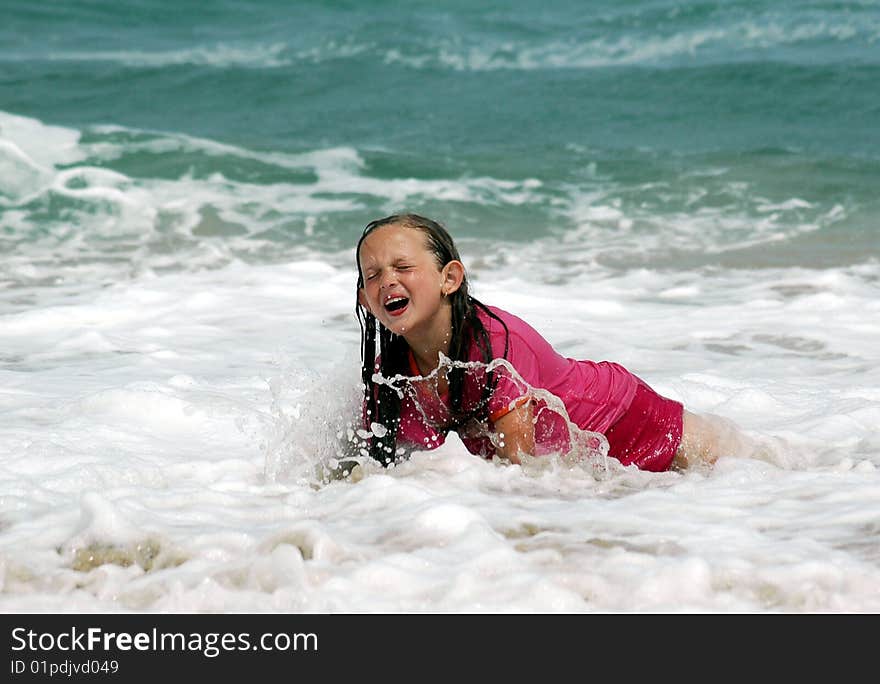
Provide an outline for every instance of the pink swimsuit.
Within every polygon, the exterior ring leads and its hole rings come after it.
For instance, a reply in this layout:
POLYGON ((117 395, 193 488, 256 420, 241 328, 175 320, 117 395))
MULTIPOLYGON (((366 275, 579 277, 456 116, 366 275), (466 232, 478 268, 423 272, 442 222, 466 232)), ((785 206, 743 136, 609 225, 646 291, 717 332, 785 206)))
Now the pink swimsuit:
MULTIPOLYGON (((571 421, 583 430, 604 434, 609 443, 609 454, 626 465, 634 464, 642 470, 663 471, 669 468, 681 440, 683 407, 680 403, 660 396, 639 378, 618 364, 569 359, 558 354, 544 338, 520 318, 495 307, 489 307, 507 325, 509 337, 499 321, 480 311, 479 316, 489 335, 493 358, 504 358, 507 337, 507 360, 527 386, 501 366, 494 368, 496 385, 488 399, 489 426, 532 396, 535 418, 535 455, 567 451, 570 447, 569 429, 559 413, 548 408, 554 399, 540 392, 530 395, 530 388, 545 390, 562 402, 571 421)), ((444 441, 450 414, 445 396, 441 398, 418 383, 409 385, 401 404, 401 422, 397 441, 424 449, 434 449, 444 441)), ((476 406, 480 401, 486 381, 485 367, 477 363, 466 371, 462 402, 465 409, 476 406)), ((487 435, 460 425, 457 430, 465 446, 472 453, 487 457, 494 455, 494 448, 487 435)), ((482 362, 479 350, 473 344, 469 359, 482 362)), ((411 356, 410 360, 413 377, 420 374, 411 356)))

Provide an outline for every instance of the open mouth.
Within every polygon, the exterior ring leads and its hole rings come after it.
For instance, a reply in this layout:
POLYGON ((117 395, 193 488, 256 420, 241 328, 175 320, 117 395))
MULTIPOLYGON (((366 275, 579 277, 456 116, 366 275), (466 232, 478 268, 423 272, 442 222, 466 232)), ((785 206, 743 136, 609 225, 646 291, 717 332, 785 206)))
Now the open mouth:
POLYGON ((388 312, 392 314, 399 315, 408 304, 409 303, 409 299, 405 297, 394 297, 385 302, 385 307, 388 312))

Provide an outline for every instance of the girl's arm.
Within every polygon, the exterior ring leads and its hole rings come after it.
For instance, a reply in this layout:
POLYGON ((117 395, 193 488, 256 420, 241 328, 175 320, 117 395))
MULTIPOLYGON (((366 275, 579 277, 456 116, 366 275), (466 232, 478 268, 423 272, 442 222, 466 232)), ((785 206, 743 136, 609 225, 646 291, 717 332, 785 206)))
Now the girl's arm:
POLYGON ((533 456, 535 444, 533 411, 531 401, 526 401, 525 403, 515 408, 495 421, 494 426, 496 437, 496 454, 516 464, 520 464, 520 453, 533 456))

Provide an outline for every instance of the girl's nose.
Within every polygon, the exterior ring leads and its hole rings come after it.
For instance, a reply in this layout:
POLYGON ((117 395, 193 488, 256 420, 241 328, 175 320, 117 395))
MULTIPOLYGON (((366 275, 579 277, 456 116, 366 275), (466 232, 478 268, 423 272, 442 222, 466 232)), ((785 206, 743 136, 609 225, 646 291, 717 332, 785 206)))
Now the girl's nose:
POLYGON ((382 275, 380 280, 380 284, 381 288, 387 288, 396 284, 397 280, 395 274, 393 270, 386 270, 382 275))

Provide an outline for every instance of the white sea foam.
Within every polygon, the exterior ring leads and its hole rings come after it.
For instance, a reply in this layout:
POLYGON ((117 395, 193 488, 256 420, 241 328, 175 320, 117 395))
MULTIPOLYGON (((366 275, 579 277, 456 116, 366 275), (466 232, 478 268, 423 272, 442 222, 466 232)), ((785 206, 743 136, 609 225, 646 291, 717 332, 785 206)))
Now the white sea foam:
POLYGON ((578 227, 547 241, 547 250, 596 258, 600 255, 654 255, 672 252, 714 254, 734 251, 780 241, 826 229, 846 219, 849 213, 843 205, 818 206, 796 196, 776 202, 760 195, 752 187, 735 180, 720 183, 714 177, 711 190, 715 197, 726 196, 731 198, 727 206, 701 206, 701 200, 710 192, 709 188, 693 185, 686 191, 668 192, 667 198, 686 192, 690 194, 679 212, 663 207, 663 195, 656 189, 643 187, 646 196, 657 197, 656 203, 643 197, 640 202, 627 201, 616 188, 592 190, 569 186, 566 198, 557 202, 559 211, 566 221, 578 227))
POLYGON ((288 48, 283 42, 266 45, 240 45, 219 43, 174 50, 155 51, 121 50, 69 51, 48 53, 46 58, 53 61, 68 62, 104 62, 119 63, 127 66, 156 68, 183 65, 205 66, 219 69, 233 67, 260 68, 275 68, 288 65, 292 62, 284 55, 288 48))
POLYGON ((46 186, 52 179, 55 165, 76 163, 85 156, 79 146, 79 133, 73 130, 44 124, 34 119, 15 115, 0 111, 0 207, 25 201, 46 186))
POLYGON ((49 282, 110 281, 169 270, 215 268, 242 259, 303 255, 306 247, 295 239, 283 239, 291 229, 305 238, 314 238, 315 217, 358 211, 378 199, 389 210, 429 200, 495 207, 543 206, 567 227, 564 233, 544 239, 530 254, 503 247, 480 256, 488 264, 501 258, 533 268, 547 259, 560 267, 553 276, 562 278, 606 257, 635 264, 657 255, 722 253, 780 241, 828 228, 848 218, 850 208, 838 205, 829 208, 797 197, 769 199, 720 170, 701 177, 689 177, 678 201, 682 208, 676 214, 663 206, 670 189, 645 185, 638 203, 610 182, 597 179, 589 185, 547 185, 536 177, 514 180, 484 176, 437 179, 371 177, 361 154, 351 147, 328 148, 299 154, 258 152, 194 137, 105 126, 95 128, 83 144, 77 131, 46 126, 39 121, 6 115, 0 128, 0 199, 7 239, 14 247, 0 265, 0 281, 8 287, 49 282), (223 160, 250 160, 304 174, 303 181, 256 183, 228 178, 219 171, 196 176, 189 172, 172 179, 131 177, 105 167, 128 154, 203 154, 223 160), (59 206, 49 217, 31 207, 59 206), (28 238, 11 243, 16 235, 28 238), (106 239, 115 242, 108 252, 106 239), (719 205, 716 197, 730 198, 719 205))
MULTIPOLYGON (((306 235, 315 216, 358 210, 375 197, 393 207, 428 198, 480 204, 519 206, 538 198, 543 186, 537 178, 514 181, 485 177, 449 179, 375 178, 364 172, 364 161, 355 148, 330 148, 299 154, 261 153, 190 136, 147 132, 104 126, 93 129, 98 139, 81 144, 79 132, 46 126, 37 120, 8 116, 0 130, 0 206, 5 206, 3 221, 19 235, 29 235, 0 266, 0 280, 9 286, 51 280, 75 282, 90 279, 113 280, 161 270, 214 268, 253 254, 277 252, 279 247, 262 236, 273 231, 283 234, 292 220, 301 220, 306 235), (273 167, 308 172, 313 178, 300 182, 253 183, 228 178, 218 171, 198 178, 188 172, 177 179, 134 178, 101 166, 125 155, 141 153, 166 154, 178 152, 261 162, 273 167), (64 206, 53 216, 34 216, 21 208, 32 202, 64 206), (107 237, 115 242, 112 252, 105 249, 107 237)), ((296 253, 297 247, 289 241, 280 248, 296 253)))
MULTIPOLYGON (((729 61, 733 53, 743 60, 764 58, 768 54, 781 54, 790 60, 808 59, 811 46, 830 40, 849 45, 857 44, 868 50, 880 38, 880 23, 873 17, 828 20, 805 13, 784 19, 771 13, 760 22, 732 18, 721 25, 709 23, 686 30, 676 27, 670 32, 660 23, 651 31, 628 30, 622 34, 596 35, 578 35, 563 39, 556 38, 546 43, 521 40, 484 40, 477 44, 469 44, 457 38, 439 38, 415 51, 398 48, 387 49, 383 60, 418 69, 441 67, 458 71, 471 71, 557 69, 585 69, 633 65, 663 65, 694 62, 729 61)), ((328 46, 324 54, 338 58, 344 55, 328 46)), ((370 45, 354 51, 350 45, 345 49, 355 55, 370 50, 370 45)))
POLYGON ((7 611, 560 611, 880 611, 876 521, 880 496, 880 380, 877 347, 877 265, 820 271, 805 269, 715 272, 597 271, 557 286, 542 276, 485 266, 473 275, 476 296, 524 316, 567 355, 621 361, 660 390, 694 410, 727 416, 764 447, 751 458, 724 458, 710 471, 653 474, 623 469, 603 479, 587 468, 549 461, 543 470, 496 464, 470 456, 456 438, 389 471, 367 465, 360 479, 320 483, 313 468, 330 452, 335 433, 357 407, 358 332, 352 311, 353 270, 313 260, 274 266, 231 265, 221 270, 137 278, 83 292, 36 291, 31 310, 0 315, 1 378, 0 495, 6 503, 0 516, 0 606, 7 611))
POLYGON ((320 63, 331 61, 375 58, 390 64, 395 63, 418 69, 439 67, 459 71, 521 70, 583 68, 647 64, 652 65, 711 59, 728 60, 731 53, 738 53, 745 59, 782 50, 793 60, 808 54, 812 46, 830 41, 869 48, 880 39, 880 21, 865 13, 833 17, 823 16, 821 12, 802 11, 786 17, 770 11, 759 21, 735 17, 682 29, 676 23, 652 22, 655 30, 639 32, 629 24, 620 32, 610 30, 604 35, 577 34, 544 42, 531 39, 498 37, 471 44, 457 36, 443 36, 420 42, 417 50, 406 47, 389 47, 384 43, 348 36, 341 38, 328 37, 317 45, 305 48, 284 42, 260 44, 236 43, 215 43, 168 50, 66 50, 49 52, 43 58, 60 62, 107 62, 134 68, 160 68, 184 65, 221 69, 233 67, 267 69, 287 67, 301 62, 320 63))
POLYGON ((43 168, 50 168, 59 164, 71 164, 83 159, 83 153, 79 145, 80 133, 68 128, 46 124, 38 120, 0 111, 0 136, 4 141, 13 143, 33 165, 43 168))

